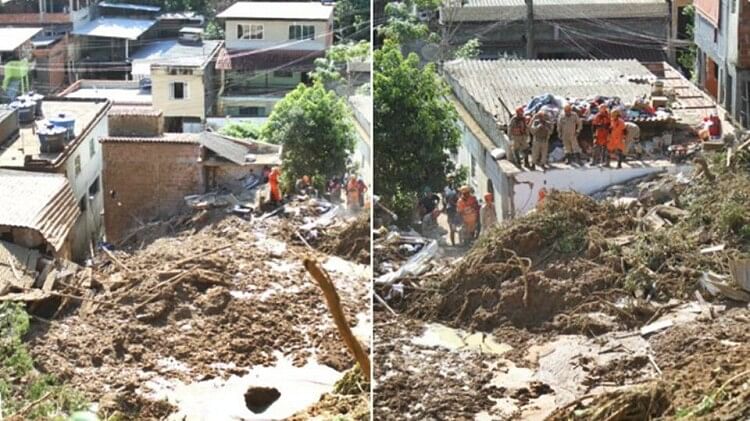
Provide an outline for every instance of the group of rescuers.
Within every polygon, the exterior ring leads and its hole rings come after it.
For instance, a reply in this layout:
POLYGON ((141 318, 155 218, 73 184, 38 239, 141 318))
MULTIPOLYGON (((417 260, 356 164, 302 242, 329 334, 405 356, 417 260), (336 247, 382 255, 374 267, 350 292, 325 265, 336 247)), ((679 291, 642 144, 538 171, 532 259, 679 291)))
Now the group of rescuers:
MULTIPOLYGON (((639 142, 640 138, 640 129, 637 124, 623 120, 620 109, 610 111, 605 104, 601 104, 591 122, 594 136, 591 164, 595 165, 599 164, 609 167, 611 154, 617 157, 617 168, 621 168, 625 156, 631 148, 635 148, 638 155, 642 153, 639 142)), ((550 138, 555 128, 553 118, 544 110, 538 112, 529 118, 524 115, 524 107, 519 107, 509 123, 508 129, 512 150, 516 163, 523 163, 528 169, 534 169, 537 164, 543 169, 547 168, 550 138)), ((566 164, 582 164, 582 150, 577 140, 582 129, 582 120, 570 104, 565 104, 556 122, 557 132, 563 143, 566 164)))
MULTIPOLYGON (((351 210, 357 210, 362 209, 365 205, 365 194, 368 189, 363 179, 359 178, 355 175, 352 175, 343 179, 333 178, 327 182, 324 196, 331 201, 335 203, 339 203, 341 199, 342 186, 345 186, 347 207, 351 210)), ((263 179, 268 181, 269 185, 269 201, 275 205, 280 205, 283 199, 280 184, 281 171, 279 167, 264 169, 263 179)), ((295 181, 294 193, 300 196, 317 197, 318 193, 314 186, 310 176, 304 175, 295 181)))

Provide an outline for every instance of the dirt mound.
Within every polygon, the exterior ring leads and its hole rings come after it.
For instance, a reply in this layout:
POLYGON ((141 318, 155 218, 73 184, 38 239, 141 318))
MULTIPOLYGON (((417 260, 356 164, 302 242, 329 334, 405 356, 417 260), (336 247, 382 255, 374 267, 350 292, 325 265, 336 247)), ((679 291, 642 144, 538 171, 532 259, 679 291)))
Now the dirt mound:
MULTIPOLYGON (((53 373, 97 402, 105 390, 129 391, 130 405, 112 405, 132 413, 153 404, 149 381, 181 381, 187 383, 235 374, 243 376, 251 366, 275 364, 279 352, 301 367, 313 354, 320 363, 329 363, 342 371, 354 365, 330 318, 320 290, 305 274, 300 257, 308 251, 303 246, 291 245, 279 239, 282 220, 249 221, 233 216, 226 216, 197 230, 190 229, 150 241, 145 247, 99 254, 94 267, 80 274, 78 288, 84 290, 89 298, 66 315, 48 323, 35 324, 29 338, 29 345, 41 371, 53 373)), ((334 277, 348 320, 357 320, 357 315, 368 310, 367 284, 338 274, 334 277)))
POLYGON ((320 248, 324 252, 342 257, 363 264, 370 264, 370 223, 369 214, 363 213, 355 220, 339 231, 332 233, 327 233, 326 238, 320 248))
POLYGON ((556 411, 548 417, 546 421, 600 420, 617 421, 636 421, 647 420, 662 416, 670 406, 671 398, 666 386, 661 382, 641 386, 617 390, 594 397, 591 403, 585 405, 585 409, 581 408, 580 400, 556 411))

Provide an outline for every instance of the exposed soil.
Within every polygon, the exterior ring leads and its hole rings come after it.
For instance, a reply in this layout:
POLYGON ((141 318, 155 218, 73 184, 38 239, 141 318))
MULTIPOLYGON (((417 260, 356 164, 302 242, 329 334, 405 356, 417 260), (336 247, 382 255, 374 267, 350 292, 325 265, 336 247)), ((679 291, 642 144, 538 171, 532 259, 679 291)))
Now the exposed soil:
MULTIPOLYGON (((281 226, 296 222, 277 218, 251 221, 216 213, 203 229, 187 229, 165 237, 143 240, 144 246, 113 252, 120 264, 112 263, 104 253, 98 256, 95 268, 79 274, 80 285, 93 300, 72 308, 54 321, 35 323, 27 340, 40 370, 54 374, 101 406, 104 412, 118 411, 138 419, 160 419, 174 409, 169 404, 150 401, 149 380, 164 379, 190 382, 245 374, 251 366, 275 364, 279 351, 301 367, 311 357, 342 372, 354 365, 334 326, 321 292, 304 270, 300 260, 311 252, 304 246, 284 243, 281 226)), ((347 274, 331 272, 348 319, 354 327, 359 313, 367 314, 369 306, 368 280, 347 274)), ((328 256, 316 252, 317 259, 324 263, 328 256)))

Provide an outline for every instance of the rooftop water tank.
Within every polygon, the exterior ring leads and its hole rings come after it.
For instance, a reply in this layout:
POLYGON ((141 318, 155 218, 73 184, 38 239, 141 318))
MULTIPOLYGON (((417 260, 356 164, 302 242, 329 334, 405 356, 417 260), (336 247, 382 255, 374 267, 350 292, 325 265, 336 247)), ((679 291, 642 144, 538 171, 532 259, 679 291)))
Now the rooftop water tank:
POLYGON ((68 130, 64 127, 58 126, 48 122, 45 126, 37 130, 37 134, 39 138, 41 146, 40 150, 43 153, 55 153, 63 151, 68 130))
POLYGON ((23 95, 18 97, 17 100, 25 99, 27 101, 32 101, 36 103, 35 110, 35 117, 43 117, 43 113, 42 108, 44 95, 39 94, 34 91, 30 91, 23 95))
POLYGON ((9 103, 10 107, 18 110, 18 114, 19 120, 21 124, 27 124, 35 121, 35 111, 36 103, 27 99, 28 98, 21 97, 16 101, 9 103))
POLYGON ((75 120, 73 116, 64 113, 60 113, 55 116, 48 119, 48 121, 56 126, 63 127, 67 130, 67 138, 69 141, 75 138, 75 120))

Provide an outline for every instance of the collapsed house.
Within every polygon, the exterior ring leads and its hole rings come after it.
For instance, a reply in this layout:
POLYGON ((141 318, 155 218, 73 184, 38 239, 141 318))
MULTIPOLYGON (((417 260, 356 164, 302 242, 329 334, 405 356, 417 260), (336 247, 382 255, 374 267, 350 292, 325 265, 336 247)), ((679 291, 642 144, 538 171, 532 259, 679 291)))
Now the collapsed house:
MULTIPOLYGON (((695 130, 709 114, 719 109, 717 104, 666 63, 641 64, 634 60, 458 60, 444 64, 445 75, 453 94, 450 98, 457 110, 462 138, 458 153, 452 157, 458 164, 469 169, 469 183, 480 196, 486 192, 494 193, 498 220, 507 220, 526 213, 536 205, 539 191, 543 188, 575 191, 588 194, 637 177, 674 168, 674 164, 661 151, 672 144, 697 144, 698 138, 695 130), (587 103, 597 98, 617 99, 634 111, 636 103, 645 103, 654 108, 653 112, 629 112, 627 118, 641 127, 641 139, 651 152, 645 159, 627 162, 619 169, 567 165, 556 161, 549 171, 529 171, 511 162, 510 141, 507 135, 507 126, 516 108, 520 106, 528 107, 534 98, 556 97, 575 102, 587 103)), ((585 120, 579 141, 585 152, 591 143, 590 122, 585 120)), ((553 135, 550 146, 551 157, 555 154, 556 143, 553 135)), ((727 124, 724 132, 732 130, 727 124)))
POLYGON ((186 208, 185 196, 204 193, 222 188, 229 190, 243 190, 259 178, 264 168, 280 164, 281 147, 260 142, 231 139, 211 132, 193 133, 169 133, 164 131, 164 118, 161 111, 133 108, 113 108, 109 116, 109 135, 101 138, 103 162, 104 224, 107 241, 116 243, 121 240, 129 230, 151 220, 169 217, 186 208))

